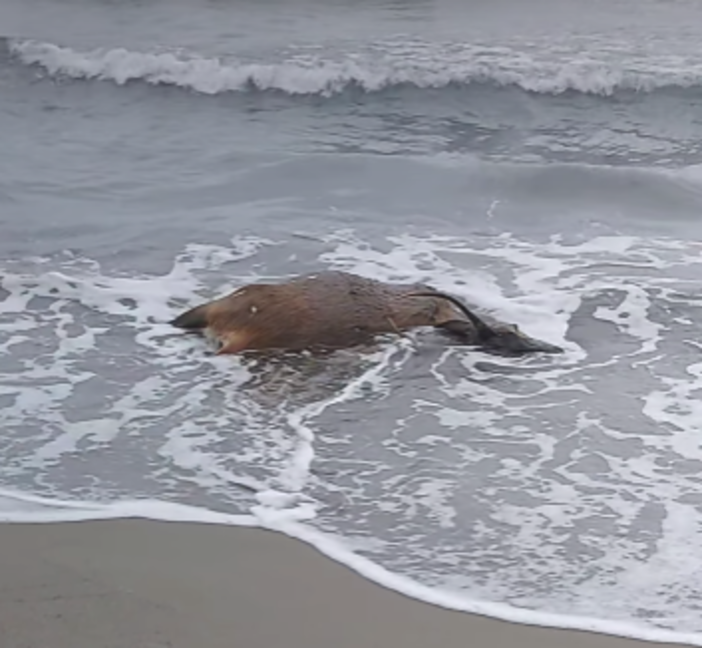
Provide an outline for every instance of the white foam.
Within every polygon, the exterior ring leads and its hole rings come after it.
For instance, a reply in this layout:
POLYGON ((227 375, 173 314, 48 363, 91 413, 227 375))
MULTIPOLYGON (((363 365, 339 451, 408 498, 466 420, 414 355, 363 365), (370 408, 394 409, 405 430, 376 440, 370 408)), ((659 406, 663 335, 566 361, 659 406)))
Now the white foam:
POLYGON ((7 489, 0 489, 0 523, 47 523, 129 518, 139 518, 163 521, 226 524, 241 526, 256 526, 258 523, 252 515, 234 515, 216 512, 201 508, 171 502, 144 499, 138 500, 126 500, 102 503, 64 500, 47 498, 7 489))
POLYGON ((307 543, 323 554, 382 586, 422 601, 449 609, 492 617, 520 624, 589 631, 656 642, 680 643, 702 646, 702 634, 685 633, 641 627, 633 624, 534 611, 497 603, 473 600, 462 595, 424 586, 414 580, 388 571, 372 561, 349 550, 347 546, 330 535, 322 533, 301 522, 298 516, 291 516, 287 510, 282 513, 276 513, 279 503, 275 497, 263 496, 272 506, 252 507, 252 515, 233 515, 169 502, 149 500, 128 500, 103 504, 53 500, 8 490, 0 490, 0 523, 42 523, 134 518, 162 521, 203 523, 267 528, 307 543))
MULTIPOLYGON (((351 401, 364 395, 364 386, 377 386, 392 357, 395 353, 395 347, 389 347, 375 355, 378 362, 357 378, 351 380, 332 397, 306 405, 291 412, 287 416, 288 423, 298 436, 297 446, 288 464, 278 477, 278 481, 291 491, 301 491, 308 479, 310 466, 314 458, 314 433, 305 421, 317 417, 334 404, 351 401)), ((408 347, 406 341, 402 346, 408 347)))
POLYGON ((699 397, 702 392, 702 362, 693 362, 685 367, 686 378, 661 377, 661 382, 664 389, 653 391, 643 397, 644 404, 642 412, 656 422, 667 424, 671 432, 666 444, 679 455, 685 457, 694 457, 699 456, 701 444, 700 439, 694 434, 690 434, 690 430, 698 430, 702 421, 702 402, 699 397))
POLYGON ((315 54, 298 54, 277 62, 246 62, 168 52, 138 52, 121 48, 81 51, 51 43, 22 40, 12 40, 9 48, 24 64, 41 66, 50 74, 79 79, 107 80, 121 85, 134 80, 182 87, 206 94, 253 89, 282 91, 293 95, 304 94, 332 95, 352 86, 371 92, 398 85, 410 85, 421 88, 439 88, 454 84, 489 83, 505 86, 515 86, 534 93, 558 94, 571 90, 585 93, 609 95, 619 90, 649 91, 668 86, 688 88, 702 85, 702 59, 672 54, 647 56, 635 50, 627 51, 600 43, 590 49, 574 46, 570 48, 512 48, 473 44, 437 44, 409 41, 399 46, 391 42, 377 44, 371 51, 341 55, 334 59, 324 59, 315 54))
POLYGON ((648 628, 644 629, 634 624, 611 622, 593 618, 573 617, 566 615, 552 614, 518 608, 503 604, 472 600, 466 597, 424 586, 411 579, 389 572, 373 562, 356 554, 349 553, 344 546, 305 525, 287 522, 273 523, 267 527, 307 542, 329 557, 342 563, 369 579, 385 587, 426 602, 450 609, 489 616, 511 622, 557 628, 586 630, 620 636, 659 642, 682 643, 693 645, 702 645, 702 634, 684 633, 648 628))
POLYGON ((324 239, 335 244, 334 249, 321 255, 321 260, 339 268, 362 275, 390 281, 423 281, 460 296, 503 321, 517 322, 532 335, 546 339, 565 348, 576 358, 581 351, 565 337, 570 316, 580 303, 579 295, 555 289, 555 280, 572 264, 571 257, 561 260, 554 256, 534 255, 533 250, 527 251, 530 246, 510 237, 490 242, 490 247, 469 247, 459 238, 431 236, 423 239, 408 235, 388 237, 394 248, 387 254, 371 248, 346 230, 324 239), (465 256, 469 259, 497 257, 503 259, 508 266, 520 267, 515 279, 522 292, 518 297, 507 295, 494 276, 476 268, 477 263, 458 268, 455 260, 446 260, 445 253, 465 256))
MULTIPOLYGON (((171 487, 148 499, 112 494, 113 471, 82 492, 60 486, 95 502, 54 500, 0 492, 0 521, 47 521, 136 517, 264 526, 300 538, 383 585, 439 605, 532 624, 589 629, 654 640, 699 643, 699 636, 655 628, 658 618, 675 627, 677 610, 652 590, 632 584, 650 579, 673 590, 684 574, 665 565, 699 517, 678 501, 697 487, 693 476, 660 469, 659 458, 696 460, 700 364, 678 355, 672 367, 665 363, 669 333, 654 322, 657 293, 673 297, 666 272, 701 263, 681 242, 608 236, 569 246, 556 238, 538 245, 507 235, 483 241, 405 235, 387 239, 384 252, 349 232, 339 232, 320 241, 320 264, 392 281, 424 281, 456 294, 500 319, 518 322, 526 332, 566 347, 565 355, 514 360, 494 358, 460 347, 442 349, 424 372, 433 388, 413 392, 413 380, 395 380, 420 351, 413 338, 382 344, 350 378, 346 372, 338 386, 297 400, 284 390, 262 406, 244 388, 251 375, 237 359, 204 357, 202 344, 162 325, 188 303, 205 298, 229 287, 261 277, 253 256, 268 241, 236 239, 231 246, 189 246, 164 276, 108 277, 95 264, 37 259, 30 268, 3 267, 3 286, 11 293, 0 305, 0 316, 22 317, 22 332, 51 341, 43 361, 32 354, 24 372, 0 368, 1 392, 13 399, 3 411, 10 426, 28 425, 33 437, 10 433, 2 477, 21 484, 28 475, 48 493, 64 476, 60 469, 74 461, 95 470, 123 451, 128 461, 148 457, 144 470, 153 482, 171 487), (616 349, 596 363, 571 335, 573 320, 589 296, 614 290, 623 297, 616 308, 594 310, 594 317, 607 318, 637 356, 617 362, 616 349), (612 582, 583 581, 582 563, 564 556, 556 538, 565 526, 601 521, 599 491, 620 526, 614 535, 586 536, 596 550, 609 541, 607 552, 587 565, 612 575, 612 582), (101 367, 118 357, 138 357, 149 369, 126 384, 112 383, 104 392, 104 402, 87 408, 87 420, 71 421, 67 414, 69 400, 102 368, 89 367, 90 354, 97 351, 101 367), (402 415, 383 426, 356 425, 319 435, 319 418, 348 408, 363 412, 368 391, 380 402, 397 397, 402 415), (626 365, 656 386, 642 394, 642 411, 600 407, 619 396, 598 390, 598 382, 626 365), (655 575, 636 553, 648 541, 623 535, 649 502, 662 506, 667 517, 654 555, 659 557, 655 575), (168 492, 186 493, 189 486, 237 515, 162 502, 168 492), (556 600, 541 592, 517 597, 513 586, 520 573, 528 583, 558 575, 564 594, 556 600), (124 328, 131 353, 104 346, 111 330, 100 322, 108 316, 124 328), (374 528, 390 535, 377 538, 353 538, 353 521, 378 515, 374 528), (642 414, 663 427, 645 436, 627 427, 629 413, 642 414), (310 467, 332 457, 332 467, 351 462, 349 487, 340 468, 327 481, 310 467), (342 517, 329 505, 320 521, 318 491, 346 498, 342 517), (482 509, 466 544, 465 500, 482 509), (465 569, 484 560, 495 566, 487 577, 466 576, 465 569), (624 456, 599 447, 608 441, 635 441, 624 456), (460 551, 434 543, 455 531, 460 537, 460 551), (474 489, 477 465, 491 465, 485 483, 474 489), (35 297, 56 301, 42 311, 25 310, 35 297), (599 461, 606 475, 579 467, 583 460, 599 461), (533 498, 532 507, 508 500, 515 492, 533 498), (490 524, 514 527, 511 540, 490 524), (640 607, 660 616, 636 619, 640 607), (432 533, 432 547, 421 545, 428 528, 432 533), (435 559, 441 559, 441 573, 431 573, 435 559), (98 326, 82 321, 86 309, 98 326), (393 453, 392 461, 383 463, 383 452, 393 453), (369 557, 353 554, 353 545, 369 557)), ((679 627, 694 628, 694 617, 686 616, 679 627)), ((295 381, 295 374, 281 373, 281 382, 295 381)))

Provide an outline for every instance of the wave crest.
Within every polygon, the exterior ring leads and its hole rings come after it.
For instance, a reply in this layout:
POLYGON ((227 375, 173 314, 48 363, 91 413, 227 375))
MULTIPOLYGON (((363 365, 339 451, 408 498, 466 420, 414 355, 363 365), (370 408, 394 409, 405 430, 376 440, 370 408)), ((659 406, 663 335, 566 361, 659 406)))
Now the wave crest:
POLYGON ((51 75, 80 79, 111 81, 121 85, 131 81, 182 87, 204 94, 216 94, 235 91, 274 90, 293 95, 334 95, 352 87, 373 92, 396 86, 431 88, 478 83, 518 87, 528 92, 543 94, 559 94, 569 91, 608 96, 622 90, 650 92, 659 88, 702 86, 702 62, 677 55, 658 57, 632 56, 614 48, 591 51, 522 51, 508 48, 471 45, 449 46, 413 43, 398 47, 378 46, 371 52, 343 55, 336 59, 304 54, 276 62, 246 62, 168 52, 138 52, 121 48, 80 51, 54 44, 23 40, 9 41, 10 53, 24 64, 39 66, 51 75))

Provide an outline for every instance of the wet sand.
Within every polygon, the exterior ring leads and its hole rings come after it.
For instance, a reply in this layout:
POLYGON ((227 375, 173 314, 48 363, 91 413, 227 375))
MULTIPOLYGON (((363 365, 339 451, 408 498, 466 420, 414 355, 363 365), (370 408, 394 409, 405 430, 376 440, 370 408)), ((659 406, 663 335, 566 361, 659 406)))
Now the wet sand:
POLYGON ((130 520, 55 524, 0 524, 0 647, 9 648, 426 648, 432 644, 447 648, 563 648, 645 648, 669 646, 582 632, 565 631, 513 624, 427 605, 371 583, 302 543, 271 532, 243 528, 130 520))

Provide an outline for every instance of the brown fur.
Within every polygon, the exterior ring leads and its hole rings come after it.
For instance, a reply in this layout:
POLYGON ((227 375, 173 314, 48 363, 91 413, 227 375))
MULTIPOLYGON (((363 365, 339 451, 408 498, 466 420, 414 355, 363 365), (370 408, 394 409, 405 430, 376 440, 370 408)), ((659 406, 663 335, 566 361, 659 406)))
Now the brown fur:
POLYGON ((181 328, 206 331, 221 343, 219 354, 236 353, 248 350, 335 348, 345 348, 368 342, 375 335, 386 333, 399 333, 422 326, 445 327, 448 332, 457 327, 463 336, 473 326, 461 310, 428 286, 386 283, 342 272, 326 271, 293 279, 280 284, 254 284, 245 286, 224 297, 193 308, 173 320, 172 324, 181 328), (409 297, 411 292, 423 294, 409 297))

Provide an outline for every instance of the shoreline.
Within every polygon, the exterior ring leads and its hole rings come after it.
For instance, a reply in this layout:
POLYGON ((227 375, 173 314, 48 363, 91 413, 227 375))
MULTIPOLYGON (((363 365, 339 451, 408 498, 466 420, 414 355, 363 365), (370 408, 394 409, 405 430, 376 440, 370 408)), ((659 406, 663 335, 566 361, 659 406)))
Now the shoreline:
POLYGON ((435 642, 443 648, 508 648, 512 645, 529 648, 633 648, 685 646, 618 637, 587 630, 566 630, 511 622, 436 606, 376 584, 297 539, 261 529, 187 522, 165 522, 126 518, 114 520, 46 523, 0 523, 0 619, 0 646, 11 648, 225 648, 425 648, 435 642))

